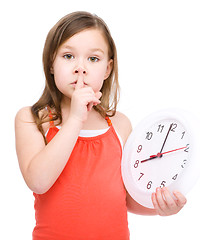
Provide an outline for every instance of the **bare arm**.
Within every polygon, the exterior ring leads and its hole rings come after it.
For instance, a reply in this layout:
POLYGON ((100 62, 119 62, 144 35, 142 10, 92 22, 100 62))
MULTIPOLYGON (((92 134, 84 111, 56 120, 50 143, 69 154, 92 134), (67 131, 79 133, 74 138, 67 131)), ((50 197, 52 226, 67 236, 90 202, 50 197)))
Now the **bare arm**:
POLYGON ((16 149, 19 163, 22 174, 29 188, 36 193, 42 194, 49 190, 50 188, 55 182, 64 168, 68 160, 76 142, 80 131, 84 123, 87 119, 88 113, 91 109, 92 105, 100 103, 99 99, 101 95, 100 93, 94 93, 90 87, 83 87, 83 76, 79 76, 76 88, 72 95, 69 116, 66 122, 62 126, 60 130, 47 146, 45 145, 42 134, 38 130, 31 113, 30 108, 24 108, 17 113, 15 121, 16 143, 16 149))
POLYGON ((133 199, 131 197, 127 191, 126 198, 127 208, 128 212, 140 215, 149 215, 149 216, 153 215, 157 215, 157 211, 154 209, 147 208, 143 206, 138 203, 133 199))
POLYGON ((20 110, 16 116, 15 122, 16 142, 16 149, 20 167, 23 176, 29 188, 33 191, 40 194, 46 192, 54 183, 62 171, 67 162, 70 155, 78 137, 80 129, 82 125, 80 121, 70 118, 68 120, 48 145, 45 145, 42 135, 37 128, 33 121, 32 114, 31 116, 30 108, 25 108, 20 110))

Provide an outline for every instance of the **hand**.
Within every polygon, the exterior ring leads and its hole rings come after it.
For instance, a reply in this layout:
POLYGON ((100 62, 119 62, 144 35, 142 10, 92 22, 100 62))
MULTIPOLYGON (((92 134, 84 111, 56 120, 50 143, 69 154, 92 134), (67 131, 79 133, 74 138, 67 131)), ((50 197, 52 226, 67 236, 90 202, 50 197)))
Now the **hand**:
POLYGON ((157 188, 155 193, 152 194, 152 202, 156 211, 158 215, 163 216, 169 216, 178 213, 183 207, 186 203, 187 201, 185 197, 179 192, 175 191, 173 193, 175 197, 175 200, 172 196, 166 186, 163 188, 157 188))
POLYGON ((100 104, 100 100, 98 99, 102 96, 101 92, 94 93, 93 89, 84 84, 84 77, 82 73, 79 73, 75 89, 72 95, 71 104, 70 115, 83 122, 87 119, 87 115, 89 110, 90 112, 94 104, 95 105, 100 104))

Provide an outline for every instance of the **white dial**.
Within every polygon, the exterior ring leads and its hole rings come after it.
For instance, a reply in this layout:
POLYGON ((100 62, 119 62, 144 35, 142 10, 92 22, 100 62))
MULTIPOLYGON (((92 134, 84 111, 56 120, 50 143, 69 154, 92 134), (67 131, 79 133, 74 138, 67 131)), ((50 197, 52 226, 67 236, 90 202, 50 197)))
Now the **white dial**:
POLYGON ((125 186, 131 197, 145 207, 153 208, 151 197, 152 193, 155 192, 156 188, 166 186, 171 192, 177 190, 184 194, 185 194, 190 190, 197 180, 199 176, 200 170, 200 121, 190 113, 176 109, 170 109, 154 113, 147 117, 134 128, 125 145, 122 160, 122 175, 125 186))
POLYGON ((146 129, 144 128, 143 132, 137 140, 138 144, 134 146, 132 158, 133 162, 131 168, 133 179, 138 185, 141 190, 146 190, 151 192, 155 192, 156 188, 159 187, 168 186, 172 183, 177 180, 182 172, 187 166, 189 159, 189 152, 190 144, 188 135, 186 130, 183 125, 175 120, 171 119, 172 120, 163 120, 156 123, 146 129))

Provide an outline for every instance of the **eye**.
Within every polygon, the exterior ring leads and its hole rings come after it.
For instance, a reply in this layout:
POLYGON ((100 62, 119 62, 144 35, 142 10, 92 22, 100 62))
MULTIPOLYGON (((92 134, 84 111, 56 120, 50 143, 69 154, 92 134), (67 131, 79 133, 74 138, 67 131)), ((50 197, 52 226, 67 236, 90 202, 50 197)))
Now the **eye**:
POLYGON ((99 58, 95 57, 89 57, 89 61, 94 62, 98 62, 99 60, 99 58))
POLYGON ((74 58, 75 57, 71 54, 65 54, 63 57, 68 60, 70 60, 74 58))

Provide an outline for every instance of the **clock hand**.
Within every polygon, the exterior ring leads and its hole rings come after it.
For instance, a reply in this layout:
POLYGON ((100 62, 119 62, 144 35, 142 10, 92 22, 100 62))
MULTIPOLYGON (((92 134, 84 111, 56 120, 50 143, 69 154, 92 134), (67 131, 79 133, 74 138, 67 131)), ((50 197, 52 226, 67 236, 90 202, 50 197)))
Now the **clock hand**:
POLYGON ((170 126, 166 136, 164 142, 160 151, 160 155, 162 152, 164 147, 169 134, 169 132, 170 132, 173 125, 173 122, 170 126))
POLYGON ((169 134, 169 132, 170 132, 173 125, 173 122, 170 126, 166 136, 164 142, 160 151, 161 152, 156 155, 153 155, 149 157, 151 158, 141 161, 141 163, 154 159, 160 157, 162 157, 162 152, 164 147, 169 134))
POLYGON ((172 152, 184 149, 187 147, 183 147, 181 148, 180 148, 168 151, 163 153, 158 153, 157 155, 153 155, 149 157, 152 158, 156 156, 158 157, 162 157, 163 154, 171 153, 172 152))
POLYGON ((147 159, 141 161, 141 163, 143 163, 150 160, 157 158, 159 157, 156 155, 151 155, 153 156, 149 156, 151 157, 147 159))
POLYGON ((163 154, 165 154, 180 150, 184 149, 187 147, 184 147, 180 148, 168 151, 163 153, 159 153, 156 155, 151 155, 150 158, 146 159, 147 160, 142 160, 141 163, 151 160, 157 158, 161 158, 163 154))
POLYGON ((149 157, 151 158, 141 161, 141 163, 154 159, 160 157, 162 157, 162 152, 164 147, 169 134, 173 125, 173 124, 174 123, 170 124, 170 126, 166 136, 164 142, 160 151, 157 155, 153 155, 149 157))

